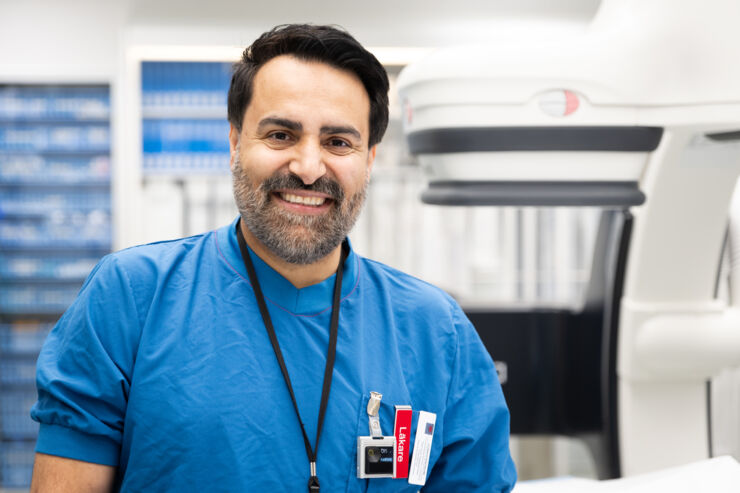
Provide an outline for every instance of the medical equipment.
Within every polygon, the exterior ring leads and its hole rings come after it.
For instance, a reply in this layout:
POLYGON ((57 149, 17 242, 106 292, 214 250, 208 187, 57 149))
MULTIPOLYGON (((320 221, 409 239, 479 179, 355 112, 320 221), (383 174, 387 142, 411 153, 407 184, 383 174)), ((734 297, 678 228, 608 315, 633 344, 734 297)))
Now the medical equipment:
POLYGON ((444 49, 404 69, 397 84, 404 107, 404 128, 410 148, 426 171, 430 183, 421 200, 440 205, 595 206, 604 207, 590 284, 583 309, 491 310, 468 312, 494 357, 507 363, 508 381, 504 387, 512 413, 512 433, 560 433, 587 437, 604 478, 630 475, 703 459, 710 456, 706 381, 724 368, 740 364, 740 310, 716 299, 717 270, 726 235, 728 206, 740 171, 740 47, 740 3, 734 1, 604 0, 588 30, 559 40, 501 43, 495 46, 444 49))

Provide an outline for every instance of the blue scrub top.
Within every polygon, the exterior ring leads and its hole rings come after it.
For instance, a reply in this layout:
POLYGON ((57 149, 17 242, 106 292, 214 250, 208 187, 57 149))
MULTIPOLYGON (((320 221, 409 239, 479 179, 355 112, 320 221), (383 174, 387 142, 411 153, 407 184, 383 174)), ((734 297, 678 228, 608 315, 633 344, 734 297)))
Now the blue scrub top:
MULTIPOLYGON (((207 234, 127 249, 104 257, 87 279, 77 298, 52 331, 40 354, 37 370, 38 401, 32 410, 32 418, 41 423, 37 452, 119 467, 119 491, 304 491, 309 477, 309 466, 298 421, 258 309, 237 245, 235 223, 207 234)), ((414 432, 420 409, 438 414, 425 491, 511 491, 517 475, 508 448, 509 416, 491 359, 476 332, 454 300, 432 285, 351 252, 345 263, 338 342, 331 392, 317 458, 317 471, 323 491, 418 491, 404 479, 357 479, 356 474, 356 437, 369 435, 366 406, 370 391, 383 393, 380 418, 383 433, 393 434, 394 405, 412 405, 414 432)), ((250 251, 281 346, 308 436, 314 444, 328 339, 334 277, 299 290, 250 251)))

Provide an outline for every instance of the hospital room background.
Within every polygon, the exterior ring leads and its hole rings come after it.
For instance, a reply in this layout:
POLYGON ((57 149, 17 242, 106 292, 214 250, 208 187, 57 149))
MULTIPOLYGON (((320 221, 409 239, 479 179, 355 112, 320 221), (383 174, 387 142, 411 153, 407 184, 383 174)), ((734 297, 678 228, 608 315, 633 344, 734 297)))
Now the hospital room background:
MULTIPOLYGON (((35 398, 35 360, 44 337, 75 296, 89 271, 104 254, 133 245, 193 235, 227 224, 237 215, 231 191, 225 98, 232 63, 257 35, 277 24, 292 22, 341 24, 371 50, 387 68, 391 82, 391 119, 374 167, 366 205, 350 237, 356 251, 442 287, 460 302, 480 331, 507 318, 509 335, 497 333, 496 340, 518 341, 524 346, 503 354, 487 343, 512 410, 512 452, 521 480, 569 476, 603 480, 627 475, 624 457, 620 468, 617 433, 585 411, 581 422, 577 402, 561 403, 584 385, 595 393, 596 406, 610 406, 603 378, 616 377, 616 366, 604 369, 616 351, 601 325, 620 298, 612 278, 622 276, 629 260, 618 256, 632 212, 639 222, 643 202, 612 204, 585 201, 569 203, 535 201, 444 205, 420 197, 430 189, 429 169, 407 140, 409 112, 420 111, 398 93, 404 83, 412 100, 414 84, 403 68, 434 58, 437 49, 466 45, 510 47, 543 45, 583 35, 604 6, 599 0, 525 0, 434 2, 377 0, 359 5, 334 0, 271 2, 220 0, 25 1, 0 0, 0 492, 28 490, 37 425, 28 415, 35 398), (579 330, 597 330, 599 337, 573 340, 568 324, 577 319, 579 330), (592 300, 617 296, 596 307, 596 322, 587 317, 592 300), (564 422, 553 418, 558 412, 568 414, 564 422), (592 370, 593 378, 579 379, 592 370), (572 362, 583 357, 583 367, 572 362)), ((740 368, 730 365, 703 379, 706 438, 705 458, 731 456, 740 461, 740 368)), ((740 199, 727 202, 723 247, 709 254, 716 269, 715 302, 728 307, 740 302, 740 237, 732 229, 740 218, 740 199)), ((740 164, 740 135, 721 127, 722 150, 740 164)), ((628 2, 635 8, 671 8, 669 1, 628 2)), ((548 97, 569 101, 571 87, 553 86, 548 97)), ((725 62, 740 65, 740 48, 735 48, 736 59, 725 62)), ((712 189, 697 189, 694 193, 712 196, 712 189)), ((600 407, 599 417, 616 420, 600 407)), ((646 173, 636 181, 642 189, 646 173)))

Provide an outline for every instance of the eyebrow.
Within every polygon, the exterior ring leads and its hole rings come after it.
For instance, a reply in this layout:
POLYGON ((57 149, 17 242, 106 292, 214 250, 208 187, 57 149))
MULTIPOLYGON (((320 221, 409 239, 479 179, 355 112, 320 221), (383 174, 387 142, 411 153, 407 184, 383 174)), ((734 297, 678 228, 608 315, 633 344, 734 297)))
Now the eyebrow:
POLYGON ((291 130, 298 131, 302 130, 302 123, 283 118, 271 117, 266 117, 259 122, 258 126, 258 130, 261 131, 266 127, 272 125, 283 127, 291 130))
MULTIPOLYGON (((267 117, 258 122, 258 131, 263 131, 267 127, 273 125, 289 129, 295 131, 300 131, 304 128, 301 123, 290 119, 277 117, 267 117)), ((361 139, 361 135, 359 131, 352 126, 334 125, 320 127, 320 134, 348 134, 353 136, 358 139, 361 139)))
POLYGON ((323 126, 320 130, 320 134, 349 134, 353 136, 359 140, 361 137, 360 132, 352 126, 323 126))

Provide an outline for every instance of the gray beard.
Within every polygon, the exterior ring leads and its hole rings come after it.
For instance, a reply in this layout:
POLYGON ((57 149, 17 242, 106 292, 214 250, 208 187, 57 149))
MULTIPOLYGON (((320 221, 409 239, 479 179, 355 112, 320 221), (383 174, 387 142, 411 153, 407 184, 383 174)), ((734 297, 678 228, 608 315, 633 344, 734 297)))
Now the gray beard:
POLYGON ((233 191, 236 204, 242 220, 251 233, 272 252, 286 262, 301 265, 311 264, 327 256, 342 242, 354 225, 365 199, 368 180, 366 179, 361 190, 346 199, 343 188, 334 180, 325 175, 310 185, 305 185, 300 178, 292 174, 276 173, 257 186, 241 165, 239 158, 239 146, 237 145, 232 166, 233 191), (327 194, 332 197, 333 203, 326 214, 316 216, 293 214, 275 204, 272 195, 277 189, 298 189, 311 190, 327 194))

